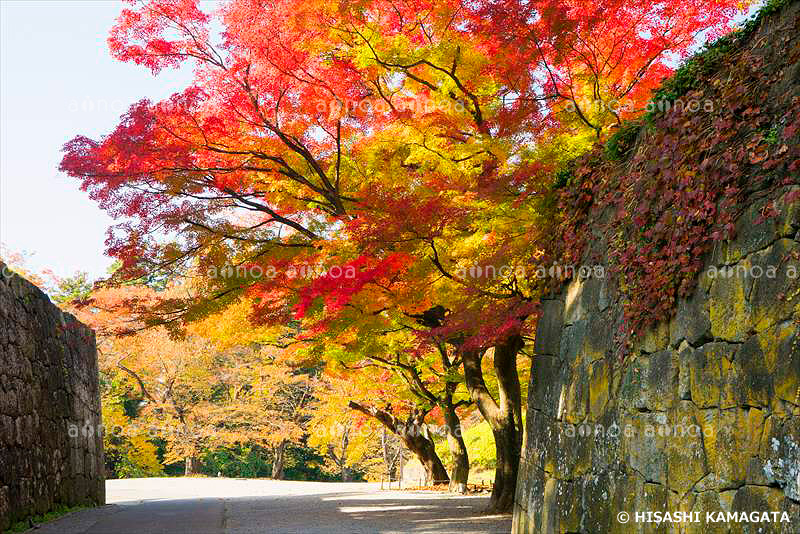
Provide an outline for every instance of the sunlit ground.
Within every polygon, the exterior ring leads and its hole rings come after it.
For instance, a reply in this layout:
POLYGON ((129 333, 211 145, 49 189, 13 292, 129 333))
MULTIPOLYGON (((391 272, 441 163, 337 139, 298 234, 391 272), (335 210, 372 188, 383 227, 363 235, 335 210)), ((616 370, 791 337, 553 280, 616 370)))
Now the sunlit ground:
POLYGON ((378 484, 303 482, 212 478, 155 478, 143 479, 112 480, 107 482, 107 507, 81 511, 44 526, 35 532, 43 533, 84 534, 166 533, 235 534, 256 533, 285 534, 294 533, 327 534, 425 532, 437 533, 484 534, 510 532, 510 516, 486 516, 482 512, 488 502, 486 496, 461 496, 431 492, 381 491, 378 484))

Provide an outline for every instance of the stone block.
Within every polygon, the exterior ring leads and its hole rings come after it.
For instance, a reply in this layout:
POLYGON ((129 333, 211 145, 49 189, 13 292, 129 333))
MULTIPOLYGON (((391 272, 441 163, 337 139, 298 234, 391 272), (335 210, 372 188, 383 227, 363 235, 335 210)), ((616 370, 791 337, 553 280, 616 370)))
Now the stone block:
POLYGON ((565 292, 563 315, 564 324, 569 325, 586 318, 590 313, 595 312, 599 309, 598 303, 602 287, 606 282, 602 279, 591 277, 583 279, 577 276, 572 279, 565 292))
POLYGON ((558 509, 558 502, 557 495, 559 482, 554 478, 550 478, 545 481, 543 500, 541 526, 539 531, 543 534, 560 534, 559 523, 560 513, 558 509))
POLYGON ((622 313, 619 297, 606 282, 573 281, 562 293, 546 303, 535 348, 552 356, 535 360, 531 382, 523 468, 528 478, 521 477, 515 532, 604 533, 679 532, 683 533, 796 532, 800 519, 800 327, 800 243, 788 237, 800 238, 800 201, 791 207, 781 206, 779 217, 760 225, 752 224, 759 208, 752 208, 738 223, 739 232, 734 242, 712 251, 691 297, 678 300, 673 318, 636 340, 624 365, 615 356, 614 335, 622 313), (620 525, 615 519, 617 511, 665 510, 697 512, 775 510, 789 510, 794 523, 777 527, 713 523, 620 525), (617 424, 620 432, 608 433, 617 424))
POLYGON ((749 304, 753 330, 760 332, 792 318, 800 303, 800 244, 791 239, 780 239, 767 249, 752 256, 752 273, 753 279, 752 290, 749 296, 749 304))
POLYGON ((666 442, 664 435, 659 435, 657 428, 663 428, 667 423, 666 414, 652 413, 638 413, 627 415, 623 418, 622 428, 621 447, 622 462, 641 475, 645 481, 667 484, 667 465, 666 442))
POLYGON ((695 349, 684 341, 677 350, 678 364, 678 398, 681 400, 691 400, 691 368, 694 357, 695 349))
POLYGON ((759 450, 764 461, 763 474, 770 484, 775 484, 782 488, 788 498, 800 503, 800 417, 794 417, 790 416, 782 419, 777 419, 773 416, 768 419, 764 426, 763 437, 759 450))
MULTIPOLYGON (((796 201, 786 204, 786 194, 780 196, 777 202, 775 202, 775 208, 779 215, 776 220, 776 228, 777 232, 780 237, 793 237, 799 228, 800 230, 800 202, 796 201)), ((799 190, 799 186, 793 186, 786 189, 786 193, 799 190)))
POLYGON ((647 394, 645 386, 647 371, 649 367, 649 355, 639 355, 622 370, 623 375, 620 382, 619 388, 616 392, 620 409, 625 412, 635 412, 647 409, 647 394))
POLYGON ((540 466, 547 475, 557 478, 563 478, 575 470, 580 456, 584 457, 584 465, 588 465, 588 447, 583 436, 579 436, 577 430, 579 426, 566 423, 553 422, 546 425, 540 439, 537 440, 538 451, 541 461, 540 466))
MULTIPOLYGON (((633 511, 638 511, 645 510, 654 511, 658 510, 669 511, 668 502, 668 492, 666 487, 660 484, 646 483, 642 486, 641 498, 633 511)), ((669 523, 645 523, 641 525, 643 533, 651 534, 666 534, 668 531, 669 523)))
POLYGON ((570 364, 577 359, 582 358, 583 353, 589 326, 587 321, 581 320, 565 327, 563 330, 559 348, 559 358, 564 362, 570 364))
POLYGON ((93 336, 78 341, 84 345, 73 355, 64 349, 70 342, 71 333, 57 326, 62 324, 63 315, 39 289, 13 275, 0 285, 0 352, 0 457, 0 494, 16 519, 48 511, 55 502, 69 503, 72 496, 86 495, 85 487, 91 486, 92 492, 102 496, 102 474, 98 468, 102 461, 102 448, 71 448, 72 443, 66 436, 65 420, 89 419, 99 425, 100 416, 86 409, 87 404, 99 405, 96 354, 93 336), (75 474, 85 470, 89 476, 85 477, 75 474))
POLYGON ((759 201, 746 209, 736 222, 735 227, 735 238, 729 242, 721 242, 716 244, 711 261, 717 265, 730 265, 736 263, 750 254, 765 248, 776 239, 778 235, 777 222, 773 217, 756 224, 757 220, 764 219, 759 215, 766 201, 759 201))
POLYGON ((616 521, 612 521, 612 510, 625 510, 624 506, 635 497, 635 489, 632 484, 628 485, 626 477, 620 473, 603 471, 598 473, 592 473, 584 479, 582 507, 584 507, 584 516, 583 523, 598 532, 613 532, 611 529, 620 524, 616 521))
POLYGON ((689 401, 681 401, 670 415, 669 424, 664 428, 668 469, 668 488, 680 495, 684 495, 694 488, 697 483, 709 474, 709 467, 704 446, 702 427, 698 412, 693 403, 689 401))
POLYGON ((753 282, 750 277, 750 260, 744 259, 734 266, 719 272, 712 282, 709 297, 709 315, 711 326, 711 335, 716 339, 725 341, 736 342, 744 341, 752 329, 751 314, 747 299, 753 282))
POLYGON ((663 350, 667 348, 669 341, 669 324, 666 322, 660 322, 643 333, 636 347, 643 352, 647 353, 651 353, 663 350))
POLYGON ((566 532, 579 532, 580 530, 583 511, 581 504, 581 488, 580 484, 572 481, 559 481, 556 496, 556 506, 559 516, 559 528, 555 531, 559 533, 566 532))
POLYGON ((691 512, 698 514, 700 518, 700 522, 691 522, 686 525, 686 534, 729 534, 729 524, 726 522, 705 522, 706 513, 713 513, 726 512, 721 503, 719 494, 714 491, 705 491, 697 494, 692 507, 691 512))
MULTIPOLYGON (((728 402, 722 402, 721 409, 737 406, 769 406, 773 388, 772 374, 766 365, 763 352, 756 336, 750 336, 738 349, 729 367, 722 372, 723 388, 722 396, 728 402)), ((726 364, 727 359, 720 363, 726 364)))
POLYGON ((9 487, 7 486, 0 486, 0 531, 4 531, 11 526, 11 513, 9 493, 9 487))
POLYGON ((702 342, 710 339, 711 324, 710 319, 707 293, 702 287, 698 286, 690 298, 683 298, 678 300, 675 315, 669 324, 670 346, 676 346, 683 340, 695 346, 702 342))
MULTIPOLYGON (((759 512, 778 512, 784 509, 784 495, 779 489, 775 488, 756 486, 742 486, 736 493, 731 506, 731 512, 744 512, 748 514, 754 511, 759 512)), ((738 523, 731 528, 732 532, 745 532, 750 531, 768 534, 781 534, 784 530, 785 524, 769 522, 759 522, 751 525, 758 528, 751 529, 749 523, 738 523)))
POLYGON ((609 313, 599 313, 593 315, 586 320, 586 334, 583 338, 583 343, 579 350, 579 358, 587 363, 591 363, 601 359, 609 358, 613 348, 612 341, 614 336, 613 329, 613 319, 609 313))
POLYGON ((560 300, 544 300, 542 303, 542 315, 537 325, 534 343, 534 350, 536 354, 558 355, 563 325, 563 311, 564 303, 560 300))
POLYGON ((670 350, 663 350, 650 355, 645 376, 643 394, 645 398, 645 407, 652 411, 665 411, 676 404, 678 397, 678 381, 679 367, 677 354, 670 350))
POLYGON ((586 365, 581 362, 572 368, 566 382, 563 387, 561 397, 559 400, 559 407, 557 418, 562 421, 573 424, 579 423, 585 420, 588 413, 589 399, 589 373, 586 365))
POLYGON ((605 411, 609 401, 611 385, 611 372, 609 364, 604 360, 599 360, 591 364, 589 380, 589 416, 591 421, 595 421, 599 420, 605 411))
POLYGON ((565 370, 561 360, 555 357, 543 355, 538 355, 533 358, 531 373, 531 387, 528 392, 531 399, 530 406, 555 418, 562 396, 562 390, 564 386, 564 376, 565 370))
POLYGON ((613 470, 619 462, 619 453, 622 429, 616 418, 617 414, 613 411, 609 410, 604 415, 595 425, 596 430, 593 434, 593 440, 590 453, 591 465, 591 470, 613 470))
POLYGON ((704 443, 709 465, 718 480, 718 489, 730 489, 738 487, 745 483, 750 462, 750 458, 758 454, 760 439, 764 422, 764 415, 762 411, 755 409, 737 409, 723 411, 709 410, 704 413, 703 422, 704 443))
POLYGON ((724 361, 729 362, 733 359, 733 355, 737 349, 737 345, 713 342, 705 345, 700 349, 692 352, 689 367, 691 398, 698 408, 719 407, 722 394, 723 381, 722 376, 722 365, 730 367, 730 363, 720 363, 724 361))

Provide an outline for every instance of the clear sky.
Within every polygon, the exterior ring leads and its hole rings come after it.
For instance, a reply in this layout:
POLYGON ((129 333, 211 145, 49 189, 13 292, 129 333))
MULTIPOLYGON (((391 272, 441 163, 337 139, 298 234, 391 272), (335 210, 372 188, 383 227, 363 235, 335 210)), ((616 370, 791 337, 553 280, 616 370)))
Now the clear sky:
POLYGON ((82 269, 94 276, 103 275, 111 260, 103 255, 105 233, 112 220, 80 189, 76 181, 58 172, 62 145, 77 134, 95 138, 110 131, 129 105, 144 97, 159 100, 183 88, 191 80, 188 72, 164 71, 156 78, 146 69, 112 60, 105 44, 108 32, 123 5, 117 1, 93 0, 0 0, 0 122, 0 242, 17 252, 26 251, 33 254, 28 263, 35 270, 50 268, 58 275, 67 275, 82 269))

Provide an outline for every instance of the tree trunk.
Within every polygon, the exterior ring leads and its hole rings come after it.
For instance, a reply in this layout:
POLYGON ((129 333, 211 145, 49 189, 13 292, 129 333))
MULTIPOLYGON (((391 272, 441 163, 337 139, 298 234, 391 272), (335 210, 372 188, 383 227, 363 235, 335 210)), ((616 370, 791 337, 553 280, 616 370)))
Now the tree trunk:
POLYGON ((403 448, 401 445, 390 442, 389 433, 385 425, 382 430, 381 439, 383 464, 384 462, 385 475, 389 481, 393 481, 398 480, 400 476, 398 462, 402 456, 403 448))
POLYGON ((452 402, 452 395, 450 395, 443 407, 442 405, 447 433, 447 438, 449 447, 453 460, 453 464, 450 475, 450 484, 449 488, 451 492, 466 493, 470 468, 467 448, 463 439, 461 423, 455 408, 452 402))
POLYGON ((200 473, 200 463, 199 459, 195 456, 190 456, 185 458, 185 476, 193 475, 200 473))
POLYGON ((382 455, 385 475, 390 482, 396 477, 395 466, 393 464, 391 452, 389 448, 390 446, 388 436, 388 430, 383 426, 381 435, 382 455))
POLYGON ((521 393, 516 364, 518 351, 525 345, 520 336, 513 336, 495 347, 494 356, 494 367, 498 383, 498 400, 494 399, 486 387, 481 366, 484 351, 465 351, 463 361, 466 384, 472 398, 484 418, 490 424, 495 442, 497 463, 493 488, 489 510, 496 512, 510 512, 513 506, 522 445, 523 431, 521 413, 521 393))
POLYGON ((431 484, 449 484, 449 476, 435 449, 435 446, 432 440, 422 435, 414 435, 407 438, 401 437, 409 450, 416 455, 421 462, 425 469, 426 473, 427 482, 431 484))
POLYGON ((449 476, 435 449, 435 445, 430 437, 426 426, 423 421, 426 413, 421 410, 416 410, 404 421, 383 410, 364 406, 350 400, 349 407, 373 418, 380 422, 389 430, 400 438, 404 444, 419 460, 425 469, 427 478, 430 482, 449 484, 449 476))
POLYGON ((347 466, 347 457, 349 442, 349 427, 343 430, 342 436, 340 444, 341 448, 341 457, 340 455, 341 464, 340 468, 341 480, 343 482, 350 482, 350 471, 347 466))
POLYGON ((283 480, 284 476, 284 471, 285 449, 288 443, 284 440, 275 448, 272 469, 272 479, 277 480, 283 480))

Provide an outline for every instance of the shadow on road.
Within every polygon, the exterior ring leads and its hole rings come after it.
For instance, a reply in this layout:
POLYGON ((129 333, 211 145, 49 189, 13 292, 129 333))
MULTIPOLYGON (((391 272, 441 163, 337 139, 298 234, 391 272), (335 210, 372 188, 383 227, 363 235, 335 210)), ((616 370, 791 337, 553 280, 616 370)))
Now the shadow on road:
POLYGON ((409 492, 377 492, 368 494, 356 493, 321 495, 306 497, 279 498, 268 502, 258 499, 239 498, 227 501, 226 533, 239 534, 260 532, 291 533, 391 533, 407 532, 479 534, 510 533, 511 521, 509 516, 487 516, 482 513, 488 503, 488 498, 481 497, 409 492))
POLYGON ((510 532, 511 520, 509 516, 487 516, 482 513, 488 502, 488 497, 450 495, 445 493, 369 491, 317 492, 313 494, 239 496, 231 497, 165 498, 132 502, 77 512, 31 532, 42 534, 293 534, 453 533, 464 534, 497 534, 510 532))

